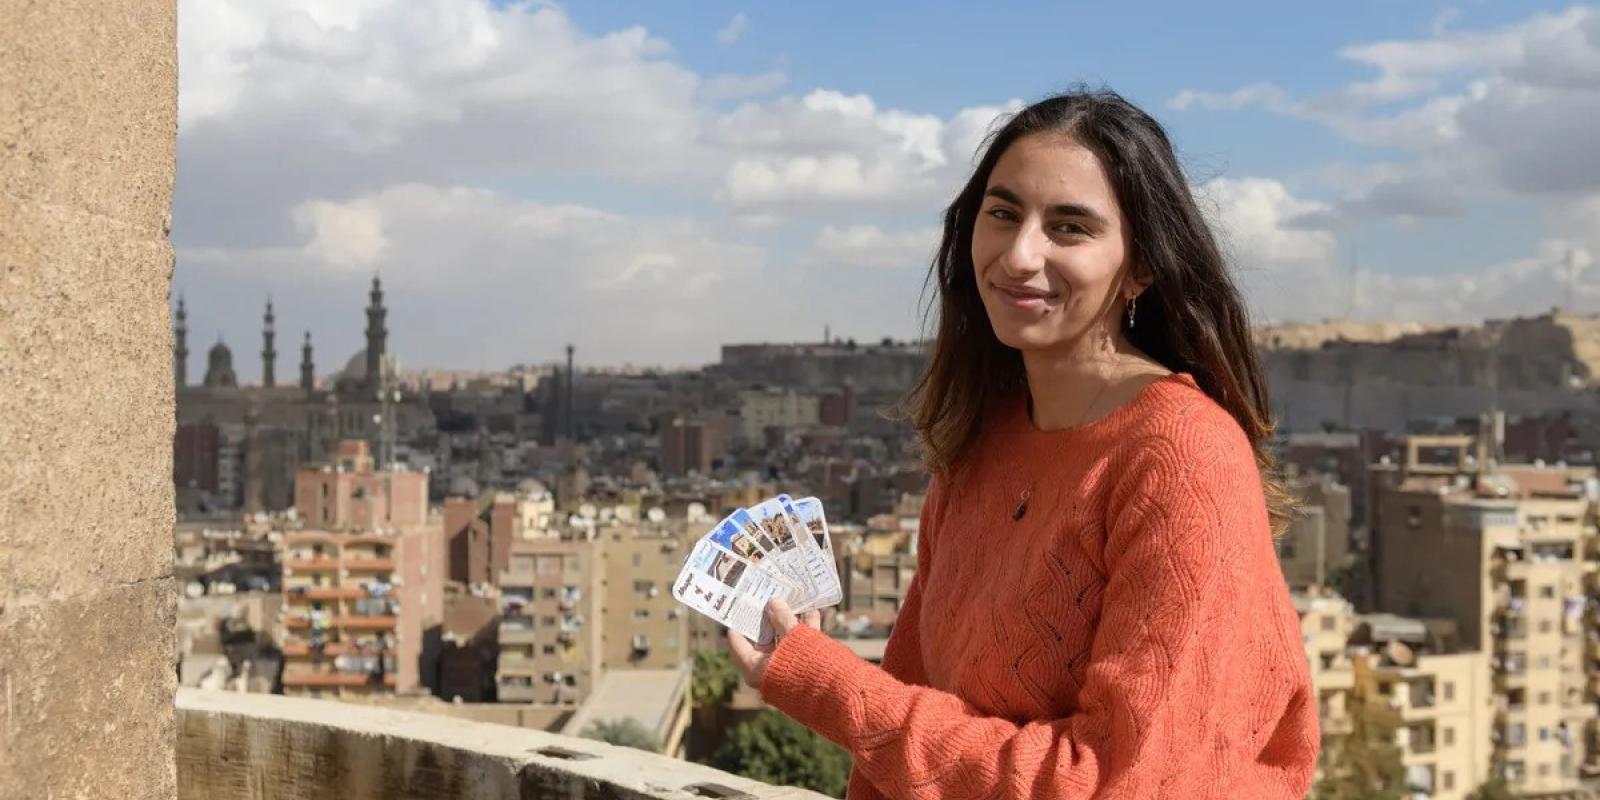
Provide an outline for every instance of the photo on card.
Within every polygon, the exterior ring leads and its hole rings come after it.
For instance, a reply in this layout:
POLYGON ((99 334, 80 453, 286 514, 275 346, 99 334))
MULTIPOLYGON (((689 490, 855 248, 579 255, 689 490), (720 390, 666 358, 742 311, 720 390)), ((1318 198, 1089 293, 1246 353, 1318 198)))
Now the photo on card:
POLYGON ((746 563, 733 554, 719 551, 709 567, 708 573, 730 588, 737 587, 746 567, 746 563))
POLYGON ((812 535, 819 548, 831 554, 832 548, 822 504, 817 498, 809 497, 795 501, 794 505, 806 531, 812 535))
POLYGON ((760 526, 761 530, 775 545, 779 551, 790 551, 797 547, 781 508, 774 500, 769 500, 752 509, 752 515, 760 526))
POLYGON ((719 524, 710 535, 712 541, 753 564, 760 564, 767 554, 740 526, 731 515, 719 524))
POLYGON ((745 532, 746 536, 756 543, 762 550, 769 553, 778 548, 749 510, 741 508, 737 510, 729 517, 745 532))

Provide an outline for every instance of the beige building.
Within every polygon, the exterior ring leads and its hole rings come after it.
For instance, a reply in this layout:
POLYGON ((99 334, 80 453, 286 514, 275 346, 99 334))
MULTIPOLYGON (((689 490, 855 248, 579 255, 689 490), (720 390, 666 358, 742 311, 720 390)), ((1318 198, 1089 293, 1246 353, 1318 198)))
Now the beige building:
POLYGON ((603 675, 612 670, 676 670, 690 655, 689 615, 670 595, 671 583, 683 566, 684 529, 682 524, 613 522, 594 528, 574 527, 512 542, 509 569, 500 576, 502 615, 499 632, 498 695, 501 702, 533 702, 575 705, 585 702, 603 675))
POLYGON ((1600 755, 1595 752, 1595 677, 1600 677, 1587 600, 1596 567, 1591 511, 1592 471, 1522 466, 1487 469, 1486 449, 1462 437, 1412 437, 1403 463, 1385 471, 1375 498, 1372 566, 1376 607, 1407 615, 1451 619, 1458 625, 1463 647, 1484 652, 1486 676, 1494 697, 1490 737, 1491 769, 1522 794, 1576 791, 1583 775, 1600 773, 1600 755))
POLYGON ((1462 650, 1456 640, 1453 620, 1425 621, 1384 614, 1356 615, 1347 601, 1323 590, 1295 593, 1324 736, 1336 737, 1350 732, 1349 695, 1358 680, 1369 679, 1379 697, 1385 698, 1398 717, 1397 740, 1409 797, 1464 800, 1489 777, 1491 768, 1491 727, 1495 718, 1495 697, 1485 652, 1462 650))
POLYGON ((800 393, 792 389, 773 388, 742 392, 739 399, 740 432, 747 442, 760 442, 767 428, 783 428, 818 426, 820 419, 820 399, 817 395, 800 393))
POLYGON ((1331 575, 1345 564, 1350 554, 1350 490, 1325 476, 1298 482, 1293 488, 1300 504, 1290 526, 1277 543, 1279 559, 1286 581, 1293 591, 1329 585, 1331 575))

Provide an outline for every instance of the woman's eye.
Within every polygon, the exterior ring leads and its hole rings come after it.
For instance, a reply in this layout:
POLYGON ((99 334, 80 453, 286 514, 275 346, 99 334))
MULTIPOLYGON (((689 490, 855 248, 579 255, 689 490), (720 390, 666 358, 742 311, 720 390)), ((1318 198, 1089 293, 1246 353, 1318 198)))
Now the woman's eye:
POLYGON ((987 214, 994 219, 1005 221, 1014 221, 1018 218, 1011 210, 1003 207, 994 207, 988 210, 987 214))
POLYGON ((1087 235, 1089 232, 1086 227, 1078 223, 1069 223, 1061 223, 1053 228, 1056 232, 1063 235, 1087 235))

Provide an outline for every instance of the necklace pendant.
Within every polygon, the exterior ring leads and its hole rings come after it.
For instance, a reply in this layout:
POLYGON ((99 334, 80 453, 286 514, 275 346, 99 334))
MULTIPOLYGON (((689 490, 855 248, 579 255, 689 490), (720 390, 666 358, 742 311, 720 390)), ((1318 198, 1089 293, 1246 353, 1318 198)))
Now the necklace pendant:
POLYGON ((1026 513, 1031 492, 1024 492, 1019 501, 1012 514, 1013 521, 1020 521, 1026 513))

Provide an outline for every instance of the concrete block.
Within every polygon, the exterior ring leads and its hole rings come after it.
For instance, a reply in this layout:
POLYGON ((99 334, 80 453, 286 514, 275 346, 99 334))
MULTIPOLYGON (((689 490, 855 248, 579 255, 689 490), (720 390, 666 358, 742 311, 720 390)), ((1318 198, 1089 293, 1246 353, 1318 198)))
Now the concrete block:
POLYGON ((171 574, 174 508, 171 459, 174 419, 167 295, 172 262, 171 248, 163 236, 139 234, 117 220, 62 206, 20 203, 0 196, 0 382, 0 553, 0 596, 62 598, 171 574))
POLYGON ((0 611, 0 795, 9 798, 65 798, 125 800, 175 797, 175 712, 171 703, 176 690, 175 633, 176 588, 170 578, 118 586, 56 602, 7 607, 0 611))
POLYGON ((171 196, 176 160, 176 4, 170 0, 51 0, 0 0, 0 139, 0 196, 82 210, 133 225, 142 236, 162 235, 169 225, 171 196))

